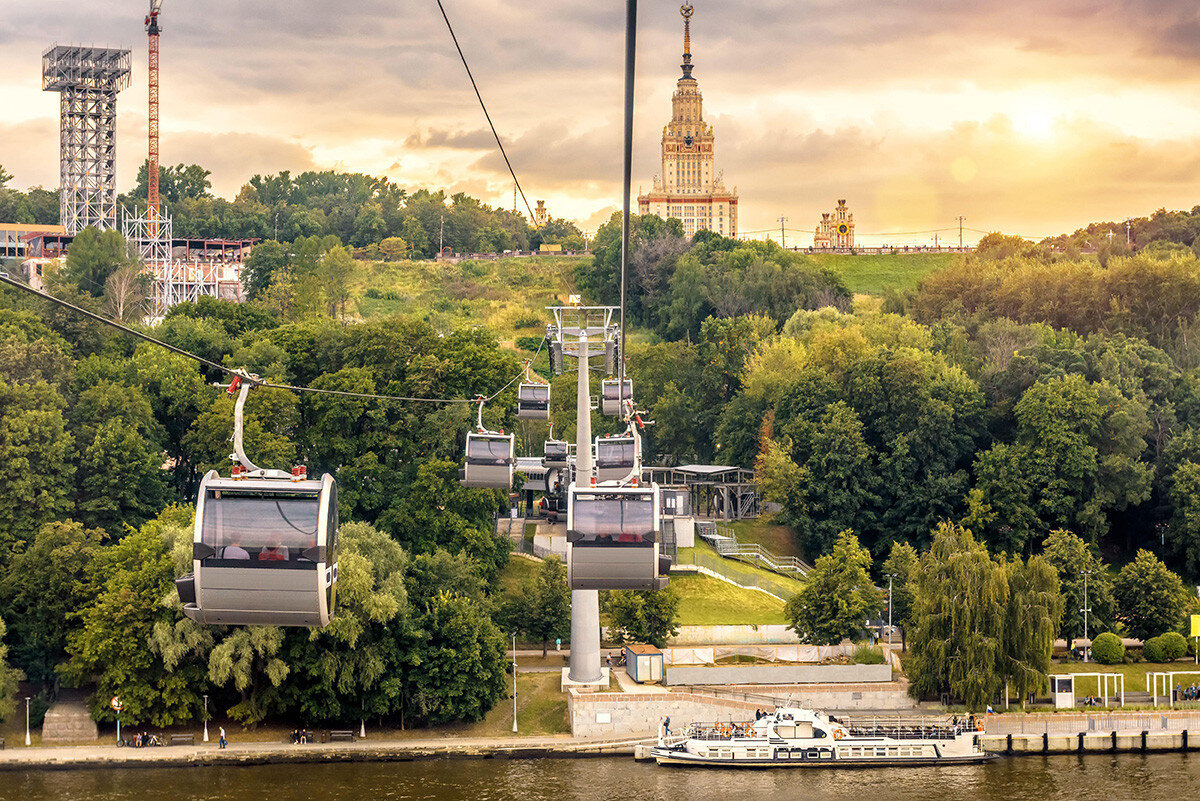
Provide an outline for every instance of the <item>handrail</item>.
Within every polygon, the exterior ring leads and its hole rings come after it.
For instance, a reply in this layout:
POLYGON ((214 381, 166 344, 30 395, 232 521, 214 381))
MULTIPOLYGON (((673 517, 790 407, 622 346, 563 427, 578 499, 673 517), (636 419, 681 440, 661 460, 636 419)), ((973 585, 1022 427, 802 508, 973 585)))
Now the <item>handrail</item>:
POLYGON ((696 521, 696 534, 711 544, 719 555, 729 558, 759 562, 764 567, 774 572, 793 577, 805 577, 813 568, 798 557, 777 555, 754 543, 739 543, 732 528, 717 525, 714 521, 696 521))

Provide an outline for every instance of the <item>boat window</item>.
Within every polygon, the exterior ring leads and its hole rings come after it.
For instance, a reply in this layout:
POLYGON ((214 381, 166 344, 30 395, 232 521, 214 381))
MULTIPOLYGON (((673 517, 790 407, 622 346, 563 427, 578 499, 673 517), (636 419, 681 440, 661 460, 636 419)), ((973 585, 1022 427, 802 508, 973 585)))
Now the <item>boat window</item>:
POLYGON ((315 494, 283 493, 251 493, 209 490, 203 509, 202 542, 215 550, 211 558, 226 559, 254 559, 260 561, 307 561, 302 552, 318 545, 319 496, 315 494))
POLYGON ((469 464, 485 464, 504 465, 509 463, 512 458, 512 441, 506 436, 498 437, 476 436, 468 437, 466 458, 469 464))
POLYGON ((613 440, 608 441, 601 439, 597 445, 597 464, 598 468, 633 467, 635 459, 635 446, 633 441, 629 439, 613 440))
POLYGON ((579 536, 574 541, 610 544, 651 544, 655 541, 654 520, 654 501, 652 492, 640 493, 588 493, 575 495, 572 515, 574 533, 579 536))

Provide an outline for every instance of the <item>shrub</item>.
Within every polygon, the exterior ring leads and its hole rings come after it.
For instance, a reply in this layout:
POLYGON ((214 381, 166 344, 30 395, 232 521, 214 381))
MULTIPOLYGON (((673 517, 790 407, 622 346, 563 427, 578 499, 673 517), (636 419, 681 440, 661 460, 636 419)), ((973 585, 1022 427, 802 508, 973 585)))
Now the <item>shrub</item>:
POLYGON ((540 328, 545 326, 545 321, 541 318, 534 316, 525 315, 517 318, 513 324, 514 329, 535 328, 540 328))
POLYGON ((855 664, 884 664, 886 660, 881 648, 865 644, 856 647, 853 656, 855 664))
POLYGON ((518 349, 527 351, 536 352, 542 344, 544 337, 521 336, 515 339, 515 344, 518 349))
POLYGON ((1167 661, 1167 655, 1161 635, 1160 637, 1154 637, 1144 641, 1143 652, 1147 662, 1158 663, 1162 663, 1167 661))
POLYGON ((1188 644, 1186 638, 1181 634, 1177 632, 1167 632, 1159 637, 1166 656, 1166 661, 1174 661, 1185 657, 1188 653, 1188 644))
POLYGON ((372 299, 376 299, 380 297, 380 293, 378 289, 372 287, 367 289, 364 293, 364 297, 372 299))
POLYGON ((1121 663, 1125 655, 1125 648, 1120 638, 1110 632, 1105 632, 1096 637, 1092 645, 1092 657, 1098 663, 1108 665, 1121 663))

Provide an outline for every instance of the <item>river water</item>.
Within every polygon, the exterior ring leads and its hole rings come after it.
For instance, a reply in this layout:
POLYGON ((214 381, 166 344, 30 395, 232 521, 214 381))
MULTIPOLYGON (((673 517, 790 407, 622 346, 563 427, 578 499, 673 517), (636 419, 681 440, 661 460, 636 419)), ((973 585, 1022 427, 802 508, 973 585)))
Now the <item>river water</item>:
POLYGON ((305 801, 403 799, 436 799, 449 801, 610 801, 629 799, 660 801, 730 801, 741 798, 766 801, 936 801, 947 799, 1046 801, 1073 799, 1092 801, 1160 801, 1200 798, 1200 754, 1014 757, 979 766, 822 770, 800 769, 736 770, 662 768, 627 758, 509 760, 445 760, 403 763, 49 771, 34 771, 0 774, 0 801, 168 801, 305 801))

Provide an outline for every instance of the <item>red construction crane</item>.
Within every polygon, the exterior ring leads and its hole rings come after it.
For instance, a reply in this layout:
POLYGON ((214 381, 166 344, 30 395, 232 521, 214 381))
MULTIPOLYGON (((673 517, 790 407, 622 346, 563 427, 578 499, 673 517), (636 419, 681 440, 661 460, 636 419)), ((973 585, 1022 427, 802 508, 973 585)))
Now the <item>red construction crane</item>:
POLYGON ((148 207, 147 216, 151 221, 153 235, 157 235, 157 224, 160 214, 159 185, 159 18, 162 0, 151 0, 149 13, 144 20, 149 40, 149 111, 148 190, 148 207))

